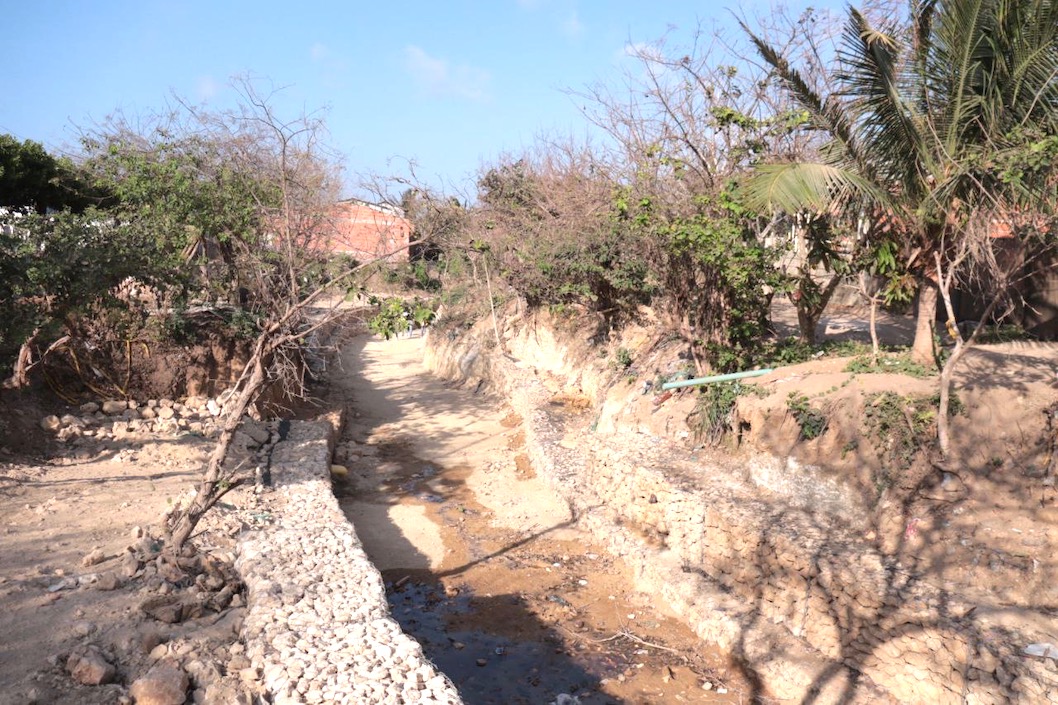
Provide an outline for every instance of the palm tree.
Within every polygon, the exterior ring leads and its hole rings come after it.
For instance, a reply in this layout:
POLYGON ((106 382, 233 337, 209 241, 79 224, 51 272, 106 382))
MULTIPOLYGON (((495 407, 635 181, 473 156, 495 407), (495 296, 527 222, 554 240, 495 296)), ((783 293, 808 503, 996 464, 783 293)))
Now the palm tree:
POLYGON ((989 211, 1002 200, 1015 201, 1034 186, 1030 182, 1006 179, 999 169, 1006 156, 1058 131, 1058 1, 1045 0, 911 0, 909 25, 874 26, 861 11, 851 8, 830 81, 837 88, 828 96, 816 91, 786 59, 743 24, 759 52, 786 89, 809 115, 810 126, 826 135, 817 161, 761 165, 744 185, 749 204, 792 213, 853 208, 884 230, 888 249, 897 252, 902 271, 913 276, 920 294, 913 357, 922 362, 933 362, 933 327, 937 302, 936 253, 965 237, 967 219, 989 211))

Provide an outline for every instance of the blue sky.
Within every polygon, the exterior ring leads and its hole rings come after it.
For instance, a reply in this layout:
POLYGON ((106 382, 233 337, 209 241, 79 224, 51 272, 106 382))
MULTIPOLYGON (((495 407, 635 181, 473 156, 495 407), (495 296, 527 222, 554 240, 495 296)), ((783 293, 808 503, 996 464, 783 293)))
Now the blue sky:
MULTIPOLYGON (((672 42, 686 38, 700 21, 732 24, 730 13, 709 2, 622 0, 549 0, 312 2, 157 0, 0 0, 5 29, 0 46, 0 131, 41 142, 56 152, 77 142, 78 126, 88 126, 119 109, 130 116, 163 108, 174 93, 196 103, 222 108, 233 99, 230 76, 251 73, 285 87, 277 104, 284 116, 325 108, 331 145, 344 155, 351 193, 358 172, 393 173, 413 158, 420 177, 431 183, 467 187, 477 169, 503 152, 518 152, 542 132, 583 134, 587 126, 565 89, 580 89, 593 82, 616 80, 629 44, 652 42, 669 32, 672 42)), ((766 1, 741 0, 738 11, 750 13, 766 10, 766 1)))

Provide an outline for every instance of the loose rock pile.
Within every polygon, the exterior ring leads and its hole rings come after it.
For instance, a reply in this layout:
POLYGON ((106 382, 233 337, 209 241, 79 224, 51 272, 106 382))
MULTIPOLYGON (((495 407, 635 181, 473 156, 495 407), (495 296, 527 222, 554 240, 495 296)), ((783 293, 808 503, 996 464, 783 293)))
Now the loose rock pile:
POLYGON ((210 437, 217 432, 216 418, 220 416, 229 396, 226 392, 215 399, 200 397, 188 397, 182 401, 167 399, 141 401, 110 400, 82 404, 75 413, 45 416, 40 422, 41 429, 54 434, 61 441, 74 445, 84 445, 95 440, 119 440, 135 434, 174 435, 185 433, 210 437))
MULTIPOLYGON (((42 673, 44 691, 38 695, 32 691, 13 694, 13 700, 0 695, 0 702, 47 702, 46 688, 58 669, 81 686, 92 686, 91 702, 113 702, 122 705, 180 705, 184 703, 226 703, 251 705, 263 691, 259 678, 245 655, 245 646, 237 641, 245 610, 244 587, 232 565, 234 557, 229 551, 199 552, 190 547, 178 556, 160 552, 162 543, 137 526, 123 552, 108 555, 97 549, 85 554, 82 565, 106 567, 102 572, 62 578, 46 588, 49 593, 82 590, 135 590, 139 595, 138 609, 128 612, 120 623, 94 623, 83 619, 72 626, 77 641, 70 650, 53 655, 51 664, 56 671, 42 673)), ((213 542, 238 530, 239 521, 236 511, 224 516, 209 517, 213 542)))
POLYGON ((271 462, 276 491, 263 495, 262 511, 269 512, 274 522, 258 531, 243 535, 236 565, 249 589, 249 607, 242 633, 255 675, 260 674, 276 705, 295 703, 415 703, 443 705, 461 703, 453 684, 425 658, 419 644, 403 633, 389 614, 381 575, 369 561, 354 530, 341 510, 330 486, 329 427, 321 423, 293 423, 286 439, 274 448, 271 462))

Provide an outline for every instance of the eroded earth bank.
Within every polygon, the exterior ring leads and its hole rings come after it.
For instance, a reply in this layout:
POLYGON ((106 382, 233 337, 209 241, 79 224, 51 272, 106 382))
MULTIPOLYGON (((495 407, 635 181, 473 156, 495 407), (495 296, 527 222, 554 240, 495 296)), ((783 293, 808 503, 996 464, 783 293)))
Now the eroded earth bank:
POLYGON ((948 462, 938 463, 917 431, 929 427, 929 409, 909 406, 935 392, 934 379, 902 373, 862 374, 853 359, 836 357, 785 367, 764 376, 736 403, 724 448, 709 448, 701 437, 704 394, 661 391, 659 381, 688 376, 677 347, 647 330, 629 330, 601 349, 590 325, 537 314, 511 312, 499 331, 486 322, 434 332, 426 356, 428 367, 470 389, 492 389, 506 399, 521 420, 527 466, 570 504, 578 526, 631 571, 634 587, 674 611, 703 641, 735 660, 745 680, 740 696, 749 701, 955 703, 1058 702, 1058 680, 1053 643, 1058 629, 1058 529, 1053 475, 1053 428, 1048 422, 1058 361, 1053 345, 1028 342, 983 346, 969 357, 956 381, 963 407, 951 422, 959 444, 948 462), (815 438, 806 438, 797 418, 807 408, 827 420, 815 438), (886 410, 894 398, 908 405, 889 418, 886 410))

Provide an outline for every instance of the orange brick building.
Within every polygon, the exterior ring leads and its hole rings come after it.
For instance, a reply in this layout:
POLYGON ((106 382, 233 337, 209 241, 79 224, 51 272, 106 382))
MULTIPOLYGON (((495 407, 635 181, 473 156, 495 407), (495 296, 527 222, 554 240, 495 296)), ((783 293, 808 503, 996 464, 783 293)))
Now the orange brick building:
POLYGON ((334 232, 328 240, 328 249, 335 253, 349 255, 360 261, 365 262, 392 253, 391 261, 408 261, 408 247, 412 234, 412 224, 398 207, 384 204, 374 204, 356 199, 348 199, 335 204, 331 217, 334 232))

